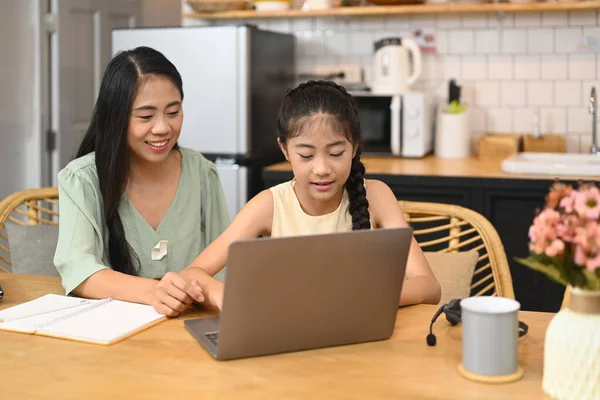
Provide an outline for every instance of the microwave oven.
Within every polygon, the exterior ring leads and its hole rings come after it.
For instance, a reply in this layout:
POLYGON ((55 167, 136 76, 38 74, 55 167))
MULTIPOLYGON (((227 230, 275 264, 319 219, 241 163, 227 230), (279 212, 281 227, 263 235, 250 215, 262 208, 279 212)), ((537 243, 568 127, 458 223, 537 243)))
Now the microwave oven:
POLYGON ((351 92, 357 106, 362 132, 362 145, 364 154, 379 155, 389 155, 401 157, 422 157, 432 152, 435 128, 435 119, 436 107, 433 95, 423 92, 412 92, 396 95, 376 95, 369 92, 351 92))

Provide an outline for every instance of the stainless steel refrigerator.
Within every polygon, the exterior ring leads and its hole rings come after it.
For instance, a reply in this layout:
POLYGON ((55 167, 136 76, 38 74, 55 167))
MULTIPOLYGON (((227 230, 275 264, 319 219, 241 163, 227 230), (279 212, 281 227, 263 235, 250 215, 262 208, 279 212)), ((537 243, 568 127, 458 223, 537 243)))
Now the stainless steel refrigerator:
POLYGON ((199 151, 216 164, 226 195, 230 215, 232 219, 245 203, 263 187, 261 175, 262 167, 283 160, 276 141, 276 122, 279 105, 287 90, 295 84, 295 39, 294 35, 265 31, 251 25, 122 29, 113 30, 112 39, 113 54, 142 45, 151 47, 163 53, 176 67, 182 76, 184 95, 184 121, 179 144, 199 151))

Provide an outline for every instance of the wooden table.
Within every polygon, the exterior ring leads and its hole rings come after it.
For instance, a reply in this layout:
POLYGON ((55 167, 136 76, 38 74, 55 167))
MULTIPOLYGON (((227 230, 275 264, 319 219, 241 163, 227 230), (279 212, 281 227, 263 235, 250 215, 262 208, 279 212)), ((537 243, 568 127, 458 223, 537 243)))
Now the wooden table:
MULTIPOLYGON (((525 371, 525 377, 516 383, 500 385, 488 385, 469 381, 458 375, 456 367, 461 357, 461 327, 451 327, 442 316, 434 328, 438 341, 437 347, 428 347, 425 342, 430 320, 437 307, 422 305, 399 309, 395 333, 390 340, 230 361, 214 361, 183 327, 183 320, 212 314, 202 309, 193 310, 181 317, 167 321, 109 347, 16 333, 0 332, 0 397, 8 399, 177 399, 182 398, 263 399, 267 398, 286 399, 324 398, 329 399, 503 399, 547 399, 541 389, 543 347, 545 330, 553 314, 529 312, 521 312, 519 318, 530 325, 529 334, 519 341, 519 361, 525 371)), ((47 293, 64 294, 57 278, 0 273, 0 283, 6 294, 0 302, 0 309, 33 299, 47 293)))

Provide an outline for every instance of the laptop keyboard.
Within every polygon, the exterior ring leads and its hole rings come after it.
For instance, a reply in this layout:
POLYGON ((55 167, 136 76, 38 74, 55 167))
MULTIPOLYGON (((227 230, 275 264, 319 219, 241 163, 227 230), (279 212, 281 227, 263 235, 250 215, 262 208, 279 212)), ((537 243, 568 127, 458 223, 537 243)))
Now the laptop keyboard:
POLYGON ((218 343, 219 332, 218 331, 216 332, 209 332, 205 333, 206 337, 216 346, 218 343))

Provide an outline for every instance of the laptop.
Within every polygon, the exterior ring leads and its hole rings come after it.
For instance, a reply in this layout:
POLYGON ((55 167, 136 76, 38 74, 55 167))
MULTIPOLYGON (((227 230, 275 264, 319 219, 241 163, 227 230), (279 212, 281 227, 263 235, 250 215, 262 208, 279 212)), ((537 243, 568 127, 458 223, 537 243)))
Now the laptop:
POLYGON ((230 246, 221 316, 186 320, 184 326, 215 359, 226 360, 388 339, 393 333, 412 235, 412 227, 366 230, 317 235, 274 238, 263 238, 233 242, 230 246))

